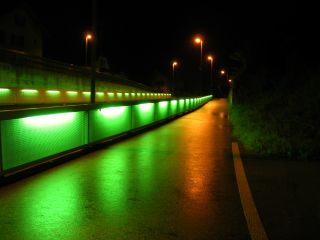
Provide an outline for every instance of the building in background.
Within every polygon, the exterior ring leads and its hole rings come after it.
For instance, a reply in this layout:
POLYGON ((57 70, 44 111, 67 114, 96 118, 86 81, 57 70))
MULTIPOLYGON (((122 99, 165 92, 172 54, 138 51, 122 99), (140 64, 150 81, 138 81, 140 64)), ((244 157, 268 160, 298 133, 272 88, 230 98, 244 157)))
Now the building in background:
POLYGON ((0 47, 3 48, 17 50, 31 55, 38 56, 42 57, 43 51, 43 31, 40 23, 32 12, 27 6, 22 5, 20 6, 5 9, 1 9, 0 16, 0 47))

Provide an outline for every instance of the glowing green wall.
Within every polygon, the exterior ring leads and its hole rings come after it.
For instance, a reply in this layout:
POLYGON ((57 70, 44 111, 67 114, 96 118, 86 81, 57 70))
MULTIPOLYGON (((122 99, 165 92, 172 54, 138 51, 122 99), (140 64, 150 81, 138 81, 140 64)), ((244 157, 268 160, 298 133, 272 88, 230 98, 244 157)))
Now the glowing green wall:
POLYGON ((156 104, 156 120, 162 120, 168 117, 169 115, 169 103, 171 102, 167 101, 162 101, 157 103, 156 104))
MULTIPOLYGON (((174 117, 181 114, 194 109, 211 99, 211 97, 203 97, 186 100, 182 99, 176 100, 160 100, 157 102, 144 103, 126 106, 109 107, 98 109, 83 110, 72 112, 51 114, 35 116, 6 120, 0 120, 1 146, 1 156, 0 161, 2 168, 0 171, 7 170, 57 154, 72 150, 76 148, 132 130, 138 128, 143 127, 161 120, 174 117)), ((2 89, 3 93, 8 90, 2 89)))
POLYGON ((112 107, 104 108, 97 110, 90 110, 89 126, 90 132, 89 134, 90 138, 90 142, 94 142, 102 139, 122 133, 129 131, 131 128, 131 106, 121 106, 117 107, 112 107))
POLYGON ((183 113, 185 109, 185 100, 184 99, 180 99, 178 102, 178 111, 179 113, 183 113))
POLYGON ((132 115, 133 113, 132 120, 132 127, 134 128, 138 128, 151 123, 155 121, 155 104, 153 103, 143 103, 145 104, 133 105, 132 108, 132 115))
POLYGON ((169 115, 172 116, 177 114, 178 102, 177 100, 172 100, 170 101, 169 110, 169 115))
POLYGON ((4 170, 27 163, 77 147, 85 144, 87 139, 86 116, 86 112, 70 112, 68 113, 52 114, 48 115, 31 117, 1 121, 1 138, 2 150, 3 168, 4 170))

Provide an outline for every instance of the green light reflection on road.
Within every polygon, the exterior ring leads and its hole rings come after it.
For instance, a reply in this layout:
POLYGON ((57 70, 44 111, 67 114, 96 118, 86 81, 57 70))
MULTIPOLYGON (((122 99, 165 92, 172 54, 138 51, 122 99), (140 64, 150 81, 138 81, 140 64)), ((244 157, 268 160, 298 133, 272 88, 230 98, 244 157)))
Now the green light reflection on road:
POLYGON ((47 236, 56 236, 56 239, 62 238, 57 233, 63 232, 63 239, 67 239, 76 234, 77 225, 81 225, 81 213, 80 209, 81 197, 78 191, 78 181, 74 177, 70 177, 66 171, 64 175, 57 178, 57 173, 46 178, 40 183, 32 187, 32 191, 28 198, 25 201, 23 223, 21 226, 24 233, 23 235, 23 239, 28 239, 32 240, 39 239, 48 239, 47 236))
POLYGON ((99 203, 106 214, 121 214, 121 212, 125 211, 126 206, 126 202, 128 191, 128 174, 128 161, 135 161, 130 159, 126 151, 122 151, 117 149, 108 152, 103 156, 98 167, 97 177, 98 179, 96 188, 99 189, 98 193, 99 203))

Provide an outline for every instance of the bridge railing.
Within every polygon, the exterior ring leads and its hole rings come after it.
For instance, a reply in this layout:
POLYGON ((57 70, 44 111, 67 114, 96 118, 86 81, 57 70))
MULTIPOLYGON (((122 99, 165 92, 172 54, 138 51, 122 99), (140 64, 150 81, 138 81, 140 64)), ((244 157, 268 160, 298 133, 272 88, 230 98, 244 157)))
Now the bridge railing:
POLYGON ((52 160, 87 148, 87 147, 136 132, 154 125, 163 123, 167 120, 180 116, 194 110, 204 104, 211 99, 211 95, 206 97, 173 99, 167 100, 147 100, 140 101, 93 104, 60 106, 0 111, 0 177, 4 177, 9 176, 25 169, 34 167, 52 160))

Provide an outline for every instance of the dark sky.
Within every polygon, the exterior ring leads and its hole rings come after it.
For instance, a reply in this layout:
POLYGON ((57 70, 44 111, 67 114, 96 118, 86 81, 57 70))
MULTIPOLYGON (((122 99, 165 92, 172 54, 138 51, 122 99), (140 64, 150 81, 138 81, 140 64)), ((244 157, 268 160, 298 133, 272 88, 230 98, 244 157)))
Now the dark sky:
MULTIPOLYGON (((97 54, 107 57, 113 71, 129 73, 137 77, 146 75, 155 70, 159 71, 169 77, 171 68, 170 61, 175 58, 181 62, 180 71, 187 71, 198 66, 200 50, 192 41, 193 36, 198 33, 205 37, 204 52, 214 53, 217 59, 216 66, 228 65, 228 57, 231 53, 248 44, 254 53, 261 45, 266 44, 265 52, 269 52, 269 48, 281 50, 284 41, 278 44, 279 38, 295 39, 310 33, 307 25, 315 21, 312 16, 308 15, 309 6, 300 7, 292 1, 288 3, 277 1, 256 1, 256 3, 241 1, 195 1, 191 3, 172 1, 152 1, 144 2, 132 1, 128 3, 124 1, 107 1, 97 0, 98 7, 97 16, 97 23, 98 39, 97 54)), ((79 1, 52 1, 26 0, 40 20, 46 30, 44 46, 45 57, 52 58, 60 61, 82 65, 85 60, 85 47, 84 32, 91 29, 91 1, 87 0, 79 1)))

